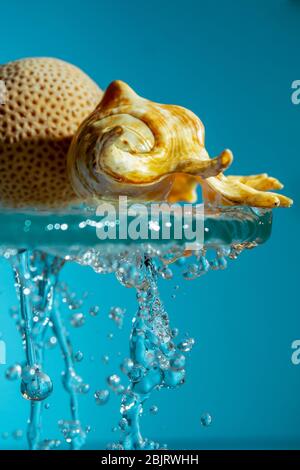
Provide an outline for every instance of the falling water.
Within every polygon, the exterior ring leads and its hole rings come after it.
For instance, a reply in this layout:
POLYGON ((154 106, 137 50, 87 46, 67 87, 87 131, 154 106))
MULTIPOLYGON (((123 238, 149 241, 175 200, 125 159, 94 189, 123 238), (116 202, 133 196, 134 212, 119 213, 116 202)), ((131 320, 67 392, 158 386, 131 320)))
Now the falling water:
MULTIPOLYGON (((194 338, 178 339, 178 330, 171 324, 158 290, 158 279, 168 280, 173 278, 173 266, 178 266, 184 280, 193 280, 212 270, 226 269, 228 259, 236 259, 245 248, 252 248, 269 236, 271 219, 268 213, 262 215, 258 225, 259 231, 253 228, 259 215, 247 212, 245 218, 232 222, 231 216, 224 222, 219 223, 219 238, 212 243, 206 243, 203 248, 193 251, 186 251, 184 244, 173 243, 169 245, 143 243, 128 245, 109 245, 93 247, 78 247, 73 250, 59 246, 47 239, 49 249, 36 250, 32 249, 3 248, 0 253, 12 262, 19 306, 11 310, 11 314, 21 335, 25 353, 25 361, 21 364, 14 364, 7 369, 6 378, 11 381, 20 379, 20 389, 22 396, 31 404, 27 432, 27 438, 30 449, 55 449, 62 446, 61 438, 49 439, 44 437, 43 410, 50 408, 47 400, 51 395, 53 388, 52 380, 45 369, 45 351, 57 343, 63 359, 62 384, 69 398, 69 415, 60 420, 58 424, 61 435, 66 445, 75 450, 84 446, 90 428, 82 426, 79 414, 78 395, 88 393, 90 388, 76 372, 76 365, 82 361, 85 353, 81 350, 73 351, 69 333, 61 314, 62 309, 66 304, 71 314, 70 323, 75 328, 81 328, 87 317, 80 311, 84 298, 78 299, 58 277, 65 263, 74 262, 90 267, 99 275, 113 273, 122 285, 136 290, 137 311, 133 319, 129 342, 130 356, 122 361, 121 369, 127 378, 127 385, 123 385, 118 374, 111 374, 107 379, 107 388, 95 390, 92 398, 97 406, 103 406, 109 401, 111 393, 119 395, 121 400, 119 425, 120 439, 108 446, 113 449, 160 449, 162 445, 143 436, 140 421, 147 401, 154 392, 163 388, 171 390, 185 383, 186 362, 194 344, 194 338)), ((123 324, 125 309, 112 305, 108 315, 120 330, 123 324)), ((209 241, 212 233, 217 233, 214 218, 210 218, 205 229, 209 241)), ((208 426, 213 422, 210 413, 204 413, 200 419, 202 426, 208 426)), ((98 319, 100 307, 96 305, 89 308, 89 316, 98 319)), ((47 237, 50 216, 46 216, 45 231, 47 237)), ((26 217, 24 236, 28 236, 28 221, 26 217)), ((76 220, 75 225, 82 229, 84 223, 76 220)), ((34 233, 39 234, 38 227, 31 223, 34 233)), ((151 413, 156 414, 159 408, 152 406, 151 413)), ((85 222, 84 227, 88 229, 94 224, 85 222)), ((106 354, 103 358, 104 364, 110 360, 106 354)), ((62 225, 51 223, 53 227, 62 225)), ((11 230, 9 238, 14 236, 11 230)), ((11 219, 8 213, 8 224, 11 219)))
POLYGON ((184 383, 185 375, 185 357, 175 344, 168 316, 160 299, 156 281, 157 275, 154 262, 146 256, 144 262, 144 279, 137 288, 138 311, 134 320, 130 340, 130 356, 133 366, 127 371, 130 383, 122 397, 121 410, 122 417, 120 427, 124 434, 119 444, 119 448, 127 449, 154 449, 159 448, 159 444, 142 437, 140 426, 140 418, 143 412, 144 404, 154 389, 167 388, 174 388, 184 383))
POLYGON ((51 379, 43 370, 44 356, 48 337, 56 339, 60 347, 65 365, 65 370, 63 374, 63 385, 69 395, 70 405, 70 420, 63 420, 59 423, 61 431, 67 443, 74 449, 78 449, 85 443, 85 434, 81 427, 78 411, 77 394, 76 388, 81 381, 75 371, 72 355, 72 349, 65 326, 61 318, 58 305, 55 299, 55 294, 58 290, 58 275, 64 263, 63 259, 37 251, 22 251, 11 258, 15 276, 15 283, 19 300, 19 315, 14 311, 14 317, 22 338, 25 354, 25 363, 22 368, 21 377, 21 395, 30 402, 30 414, 27 432, 29 448, 34 450, 39 449, 57 447, 58 440, 41 440, 43 402, 51 395, 53 387, 51 379))

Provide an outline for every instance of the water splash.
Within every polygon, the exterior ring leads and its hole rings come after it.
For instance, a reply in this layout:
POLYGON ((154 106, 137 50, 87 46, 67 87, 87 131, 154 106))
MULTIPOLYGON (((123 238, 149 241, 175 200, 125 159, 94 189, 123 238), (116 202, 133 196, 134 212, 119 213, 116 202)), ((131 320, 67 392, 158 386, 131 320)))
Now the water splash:
MULTIPOLYGON (((63 259, 37 251, 21 251, 10 256, 15 276, 15 283, 21 309, 13 309, 13 316, 21 335, 25 352, 25 363, 22 368, 20 389, 24 398, 30 401, 30 414, 27 432, 28 445, 30 449, 53 448, 52 440, 41 441, 42 425, 42 402, 51 395, 53 387, 51 379, 43 370, 45 350, 47 346, 57 342, 63 354, 65 369, 63 377, 63 384, 70 397, 70 409, 72 422, 76 424, 76 429, 80 428, 80 424, 76 394, 75 379, 76 375, 72 356, 72 348, 55 299, 55 292, 66 292, 65 286, 58 286, 58 275, 64 263, 63 259)), ((68 436, 68 442, 73 449, 80 448, 84 441, 84 433, 80 431, 80 439, 74 437, 74 433, 70 431, 62 433, 68 436)), ((10 369, 10 378, 14 370, 10 369)), ((57 447, 57 439, 55 443, 54 447, 57 447)), ((66 297, 62 297, 63 302, 66 297)))
MULTIPOLYGON (((228 258, 235 259, 244 247, 238 246, 224 247, 208 251, 204 249, 186 254, 183 247, 173 246, 163 250, 150 246, 139 247, 115 251, 86 250, 74 259, 81 264, 89 265, 98 273, 114 273, 118 281, 124 286, 136 289, 138 310, 133 322, 130 338, 130 356, 124 359, 120 365, 120 369, 130 382, 126 388, 121 382, 121 378, 115 373, 107 377, 108 389, 94 391, 94 399, 97 405, 106 405, 112 392, 121 396, 121 417, 118 428, 121 432, 121 440, 111 445, 115 449, 156 449, 161 447, 159 443, 143 437, 140 422, 145 403, 154 391, 164 388, 171 389, 182 385, 185 380, 186 358, 194 346, 194 339, 187 337, 177 341, 179 333, 176 328, 171 328, 168 316, 159 295, 157 283, 159 278, 169 280, 173 278, 172 262, 181 269, 183 278, 188 280, 198 278, 210 270, 225 269, 228 258)), ((64 283, 59 282, 58 275, 65 262, 62 258, 36 251, 24 251, 17 253, 9 254, 14 270, 20 309, 12 308, 11 313, 21 334, 25 351, 26 360, 23 366, 16 364, 7 369, 6 375, 9 380, 15 380, 21 375, 21 393, 30 403, 30 417, 27 432, 28 443, 31 449, 54 449, 61 445, 60 439, 41 439, 43 402, 51 395, 53 387, 52 380, 43 369, 45 350, 59 345, 65 366, 62 375, 62 384, 69 396, 70 419, 61 419, 58 424, 65 442, 73 449, 79 449, 85 444, 87 433, 81 424, 78 407, 78 394, 89 394, 90 386, 76 373, 75 364, 83 360, 84 354, 81 350, 73 352, 68 331, 59 313, 62 305, 71 313, 69 318, 71 327, 80 328, 85 324, 86 316, 82 311, 83 301, 64 283)), ((120 329, 123 324, 125 309, 113 306, 109 312, 109 317, 120 329)), ((88 312, 91 317, 97 317, 100 306, 92 306, 88 312)), ((154 415, 158 410, 154 405, 149 412, 154 415)), ((109 357, 105 355, 102 362, 108 363, 109 357)), ((113 332, 107 336, 113 338, 113 332)))
MULTIPOLYGON (((120 369, 128 381, 128 386, 124 386, 118 374, 112 374, 107 377, 107 388, 97 390, 89 396, 98 405, 105 405, 112 393, 121 396, 121 417, 118 424, 122 436, 119 441, 110 446, 114 449, 158 449, 166 446, 143 437, 141 430, 141 419, 147 400, 155 390, 170 389, 181 386, 185 380, 187 358, 194 345, 194 339, 189 337, 179 339, 179 330, 171 327, 168 315, 159 296, 157 279, 169 280, 173 278, 173 266, 181 270, 183 279, 194 280, 212 270, 221 270, 226 268, 228 260, 237 258, 244 249, 252 248, 269 236, 271 220, 270 215, 250 213, 232 216, 234 209, 230 208, 207 219, 205 230, 205 247, 196 251, 186 251, 184 244, 152 244, 146 243, 100 246, 89 242, 79 246, 64 242, 62 246, 51 239, 44 240, 46 252, 34 250, 19 250, 14 248, 18 240, 9 248, 1 248, 0 254, 12 262, 20 307, 11 310, 11 314, 21 335, 25 352, 25 364, 13 364, 6 372, 6 378, 12 381, 20 379, 21 394, 30 402, 30 417, 27 432, 28 443, 31 449, 55 449, 62 445, 61 439, 42 438, 42 411, 50 408, 45 401, 51 395, 53 386, 52 380, 44 369, 44 358, 46 351, 58 346, 63 355, 64 367, 62 383, 69 396, 70 416, 59 421, 59 428, 65 442, 73 449, 80 449, 85 443, 90 428, 82 426, 79 416, 78 395, 89 394, 90 387, 76 372, 75 365, 83 360, 84 354, 81 350, 73 351, 68 330, 61 316, 61 308, 67 308, 70 327, 82 328, 88 318, 98 317, 100 306, 91 306, 87 315, 83 312, 84 293, 80 298, 58 279, 59 273, 65 262, 74 261, 93 268, 97 274, 113 273, 122 286, 136 289, 138 309, 134 318, 130 338, 130 355, 120 363, 120 369), (225 217, 224 221, 217 226, 221 229, 215 229, 219 217, 225 217), (256 224, 259 216, 263 225, 256 224), (217 232, 221 238, 214 237, 217 232)), ((122 328, 125 310, 119 307, 112 307, 108 315, 117 327, 122 328)), ((31 215, 33 222, 31 226, 35 237, 39 234, 41 218, 31 215)), ((201 424, 207 428, 213 420, 207 412, 200 419, 201 424)), ((26 243, 31 246, 31 234, 25 233, 26 243)), ((158 409, 154 404, 148 412, 154 415, 158 409)), ((105 354, 102 359, 106 365, 110 359, 105 354)), ((75 219, 80 221, 82 216, 75 213, 75 219)), ((23 214, 18 214, 17 219, 23 220, 23 214)), ((108 338, 113 339, 115 334, 109 333, 108 338)))
POLYGON ((183 384, 185 379, 185 361, 178 359, 182 354, 174 342, 168 316, 160 299, 157 284, 158 273, 154 263, 146 256, 140 270, 143 274, 143 282, 138 284, 137 291, 138 311, 134 320, 130 340, 130 361, 126 362, 126 373, 130 381, 122 397, 121 410, 122 419, 119 425, 123 435, 117 446, 126 449, 157 449, 159 444, 142 437, 140 425, 140 419, 143 412, 145 402, 150 396, 153 391, 163 388, 174 388, 183 384))

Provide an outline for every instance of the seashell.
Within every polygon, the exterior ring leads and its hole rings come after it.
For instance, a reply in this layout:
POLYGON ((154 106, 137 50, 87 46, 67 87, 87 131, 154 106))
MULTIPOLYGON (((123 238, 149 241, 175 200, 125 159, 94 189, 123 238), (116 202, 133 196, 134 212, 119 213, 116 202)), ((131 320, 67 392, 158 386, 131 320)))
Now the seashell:
POLYGON ((267 191, 271 189, 281 189, 283 186, 276 178, 270 177, 266 174, 246 176, 227 176, 221 174, 216 177, 209 178, 201 182, 202 186, 203 196, 205 200, 222 205, 244 205, 256 207, 270 208, 281 207, 290 207, 293 203, 292 199, 280 194, 267 191))
POLYGON ((138 96, 128 85, 121 81, 114 81, 110 85, 93 113, 82 123, 74 137, 68 155, 68 169, 71 182, 76 193, 83 199, 115 198, 120 195, 124 195, 141 200, 168 200, 172 202, 182 201, 193 202, 197 201, 197 186, 201 184, 205 201, 226 205, 248 205, 260 207, 289 207, 292 203, 292 199, 268 191, 274 189, 282 189, 282 183, 266 174, 247 176, 226 176, 222 173, 230 164, 233 158, 230 150, 225 150, 216 158, 210 159, 204 145, 204 126, 198 117, 190 111, 180 106, 158 104, 138 96))
POLYGON ((138 96, 125 82, 115 81, 109 86, 99 105, 95 108, 102 96, 102 91, 86 74, 76 67, 61 60, 48 58, 28 58, 0 65, 0 83, 5 85, 5 101, 0 103, 0 205, 16 207, 62 207, 70 204, 95 201, 101 198, 113 198, 122 195, 141 200, 197 201, 196 188, 201 183, 204 197, 209 201, 220 204, 243 204, 266 207, 289 206, 293 202, 284 196, 267 192, 271 189, 281 189, 279 181, 264 175, 225 177, 222 173, 232 162, 232 153, 227 149, 216 158, 210 159, 204 145, 204 127, 200 119, 187 109, 177 106, 157 104, 138 96))
POLYGON ((218 205, 244 205, 256 207, 270 208, 279 207, 289 207, 294 203, 291 199, 280 194, 267 191, 272 190, 282 189, 283 185, 277 179, 264 174, 245 176, 236 176, 219 174, 217 177, 212 177, 205 179, 197 178, 185 175, 176 176, 175 182, 169 195, 169 200, 172 202, 180 201, 193 202, 197 201, 197 187, 200 183, 202 187, 202 193, 204 201, 218 205))
POLYGON ((81 124, 72 141, 68 154, 68 169, 70 180, 77 195, 84 199, 114 198, 123 195, 141 200, 162 200, 167 198, 171 190, 176 174, 195 175, 205 178, 216 176, 230 165, 233 156, 229 150, 224 150, 218 157, 211 159, 204 146, 204 126, 198 117, 190 111, 180 106, 158 104, 138 96, 128 85, 121 81, 113 81, 107 89, 102 100, 91 115, 81 124))
POLYGON ((27 58, 0 65, 0 83, 4 83, 7 91, 2 104, 0 101, 0 204, 12 207, 59 207, 78 202, 78 198, 69 181, 67 171, 67 152, 73 136, 79 125, 95 108, 102 96, 102 92, 95 82, 78 68, 61 60, 49 58, 27 58))
POLYGON ((197 177, 181 173, 182 174, 176 174, 174 180, 170 193, 168 195, 168 202, 173 203, 179 202, 184 202, 193 203, 197 202, 198 197, 197 190, 202 180, 197 177))

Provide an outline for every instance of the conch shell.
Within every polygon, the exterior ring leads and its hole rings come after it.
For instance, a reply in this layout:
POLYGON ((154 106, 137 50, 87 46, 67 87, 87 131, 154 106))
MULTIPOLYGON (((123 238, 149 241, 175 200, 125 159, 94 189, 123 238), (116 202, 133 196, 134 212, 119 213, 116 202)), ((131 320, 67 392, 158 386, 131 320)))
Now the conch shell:
POLYGON ((218 157, 211 159, 204 146, 204 126, 197 116, 183 107, 154 103, 137 95, 128 85, 121 81, 114 81, 108 87, 101 101, 92 114, 81 124, 72 141, 68 154, 68 173, 73 188, 79 197, 85 200, 113 199, 122 194, 141 201, 166 200, 173 202, 180 201, 194 202, 197 198, 196 189, 201 183, 204 200, 223 205, 246 205, 271 208, 280 206, 287 207, 292 204, 292 199, 267 191, 271 189, 282 189, 280 181, 265 174, 249 176, 226 176, 222 174, 233 161, 232 153, 225 149, 218 157))
POLYGON ((217 157, 211 160, 204 146, 204 126, 198 117, 190 111, 180 106, 164 105, 152 102, 137 95, 128 85, 121 81, 113 81, 107 89, 102 100, 93 113, 82 123, 73 139, 68 156, 68 172, 74 189, 81 198, 112 198, 122 194, 141 200, 165 200, 170 192, 176 174, 187 174, 206 178, 215 176, 228 167, 233 159, 230 150, 225 150, 217 157))

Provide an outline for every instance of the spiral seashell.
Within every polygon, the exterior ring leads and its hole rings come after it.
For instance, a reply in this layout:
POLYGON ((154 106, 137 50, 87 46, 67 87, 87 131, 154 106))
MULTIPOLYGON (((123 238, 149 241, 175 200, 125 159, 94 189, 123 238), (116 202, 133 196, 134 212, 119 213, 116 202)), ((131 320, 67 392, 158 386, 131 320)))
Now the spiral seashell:
POLYGON ((81 124, 72 141, 68 154, 68 173, 73 188, 79 197, 86 199, 112 198, 122 195, 141 200, 162 200, 167 198, 171 190, 176 175, 182 174, 199 176, 203 179, 216 176, 230 165, 233 156, 229 150, 225 150, 218 157, 211 159, 204 146, 204 126, 198 117, 190 111, 180 106, 158 104, 138 96, 128 85, 121 81, 113 81, 107 89, 100 103, 92 114, 81 124))

